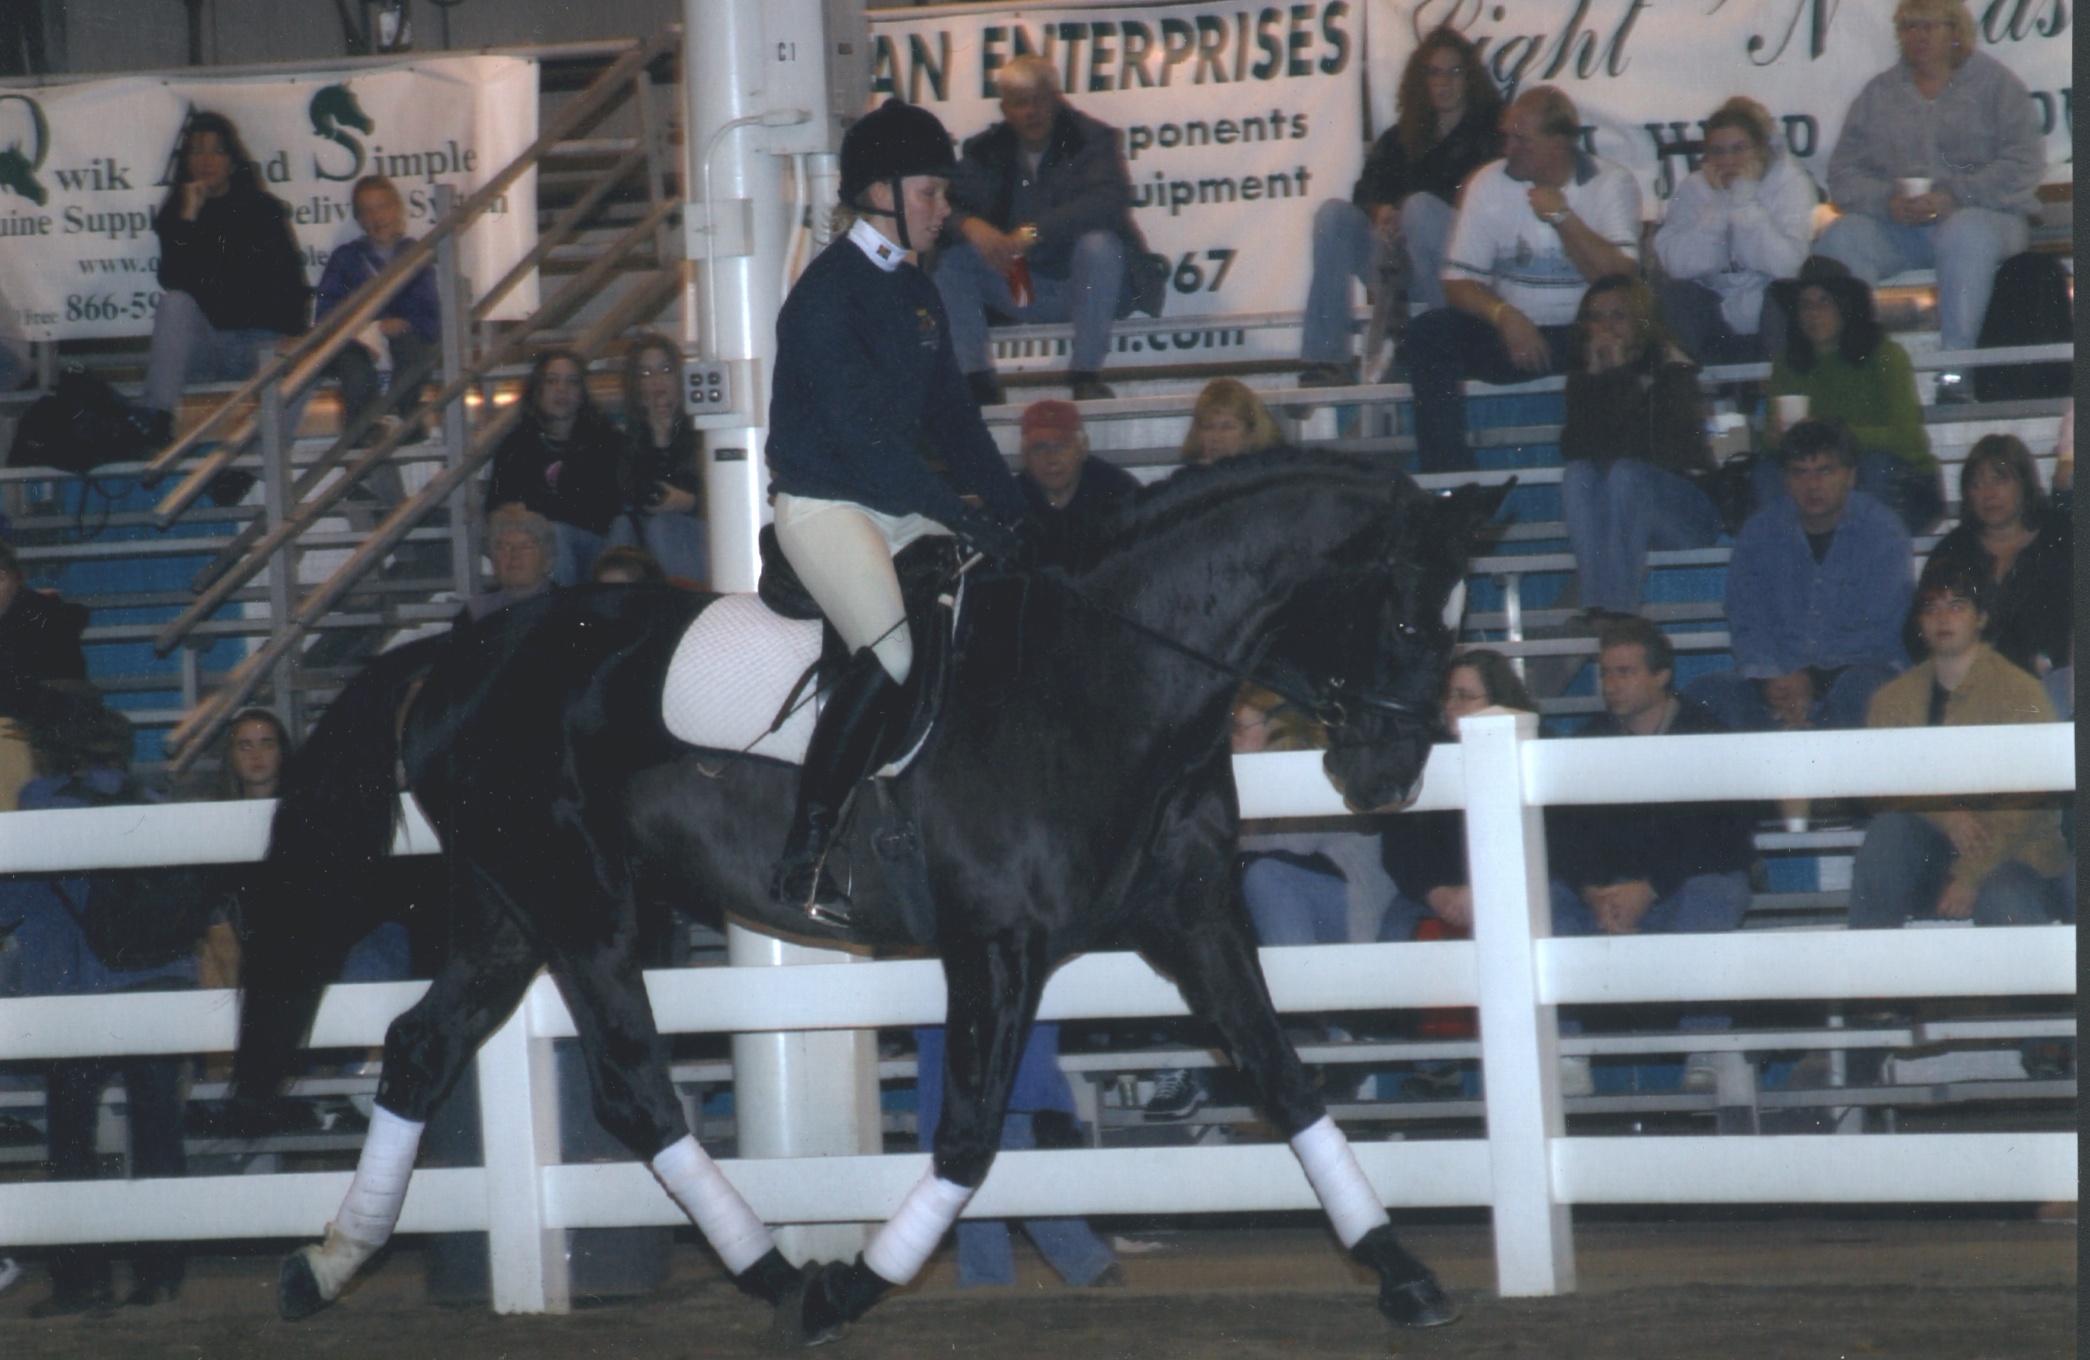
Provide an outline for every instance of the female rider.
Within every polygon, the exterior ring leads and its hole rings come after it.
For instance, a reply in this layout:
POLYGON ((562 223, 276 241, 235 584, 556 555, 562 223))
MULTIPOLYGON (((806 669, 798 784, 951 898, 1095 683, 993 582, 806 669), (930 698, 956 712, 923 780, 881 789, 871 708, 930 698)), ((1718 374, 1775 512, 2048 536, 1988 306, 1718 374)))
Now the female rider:
POLYGON ((829 918, 846 917, 847 897, 823 866, 842 803, 869 766, 887 724, 897 718, 913 652, 892 556, 920 537, 956 533, 994 558, 1007 558, 1021 547, 1009 529, 966 505, 953 481, 978 498, 990 515, 1013 520, 1025 510, 1020 491, 987 430, 954 357, 945 311, 934 285, 914 263, 915 253, 932 245, 950 210, 945 194, 955 161, 948 134, 933 113, 891 99, 852 127, 843 140, 841 202, 852 223, 804 272, 781 309, 768 456, 777 540, 782 552, 853 654, 816 724, 802 771, 799 803, 771 887, 777 900, 829 918))

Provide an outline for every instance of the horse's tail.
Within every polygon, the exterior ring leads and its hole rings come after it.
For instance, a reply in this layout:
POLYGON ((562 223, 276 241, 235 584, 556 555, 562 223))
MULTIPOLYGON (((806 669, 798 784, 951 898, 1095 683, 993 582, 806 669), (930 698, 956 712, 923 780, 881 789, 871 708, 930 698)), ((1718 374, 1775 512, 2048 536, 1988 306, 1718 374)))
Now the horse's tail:
POLYGON ((452 639, 442 636, 413 642, 376 656, 333 700, 303 747, 285 765, 266 860, 255 868, 243 897, 242 1002, 233 1084, 238 1101, 252 1112, 276 1093, 291 1071, 326 985, 335 979, 349 951, 396 907, 381 890, 393 877, 385 871, 398 817, 399 716, 413 688, 452 639))

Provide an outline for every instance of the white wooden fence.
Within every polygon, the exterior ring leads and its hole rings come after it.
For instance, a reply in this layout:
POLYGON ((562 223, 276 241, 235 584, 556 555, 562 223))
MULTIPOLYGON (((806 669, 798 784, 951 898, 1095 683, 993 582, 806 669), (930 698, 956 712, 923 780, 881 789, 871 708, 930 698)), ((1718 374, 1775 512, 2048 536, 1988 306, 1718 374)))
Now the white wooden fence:
MULTIPOLYGON (((1568 1138, 1563 1134, 1554 1008, 1567 1003, 2075 994, 2075 928, 1549 939, 1541 810, 1547 804, 2073 790, 2073 725, 1606 740, 1535 740, 1535 718, 1499 713, 1464 720, 1462 744, 1434 753, 1417 810, 1464 806, 1478 917, 1474 941, 1265 950, 1263 963, 1281 1010, 1479 1006, 1488 1102, 1485 1139, 1359 1144, 1360 1162, 1389 1206, 1492 1206, 1501 1292, 1537 1296, 1575 1288, 1568 1206, 1577 1203, 2020 1201, 2076 1198, 2077 1136, 2071 1132, 1833 1137, 1568 1138)), ((678 1212, 638 1162, 560 1166, 551 1042, 575 1030, 549 979, 543 978, 480 1055, 484 1168, 418 1172, 399 1224, 402 1231, 489 1232, 496 1309, 559 1312, 568 1305, 562 1229, 680 1223, 678 1212)), ((348 1187, 345 1173, 0 1185, 0 1247, 115 1240, 317 1236, 348 1187)), ((1313 1194, 1287 1147, 1280 1145, 1005 1153, 968 1212, 981 1217, 1311 1209, 1313 1194)), ((867 1028, 939 1022, 943 1003, 940 964, 907 961, 655 971, 647 979, 660 1027, 665 1032, 745 1032, 867 1028)), ((0 816, 0 872, 248 859, 261 854, 271 803, 17 813, 0 816)), ((237 1004, 230 992, 0 1000, 0 1061, 230 1048, 237 1004)), ((921 1173, 924 1154, 726 1161, 725 1172, 769 1223, 881 1221, 921 1173)), ((1057 1019, 1183 1015, 1179 995, 1133 955, 1090 955, 1064 967, 1047 988, 1042 1015, 1057 1019)), ((1243 815, 1282 818, 1341 814, 1313 752, 1237 758, 1243 815)), ((314 1027, 315 1046, 374 1046, 420 983, 333 987, 314 1027)), ((433 841, 416 813, 396 848, 426 851, 433 841)))

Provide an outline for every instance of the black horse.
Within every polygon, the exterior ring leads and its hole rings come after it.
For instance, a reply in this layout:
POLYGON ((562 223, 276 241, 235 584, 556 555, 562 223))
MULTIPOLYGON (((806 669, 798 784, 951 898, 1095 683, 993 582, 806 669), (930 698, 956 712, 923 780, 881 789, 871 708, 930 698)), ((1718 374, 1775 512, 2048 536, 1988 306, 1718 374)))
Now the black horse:
MULTIPOLYGON (((1239 820, 1226 736, 1237 687, 1252 673, 1292 692, 1330 723, 1326 773, 1359 810, 1405 802, 1428 754, 1471 533, 1498 508, 1505 488, 1430 494, 1363 456, 1283 452, 1188 470, 1132 499, 1091 564, 974 595, 942 717, 887 796, 917 823, 948 991, 945 1103, 931 1170, 856 1262, 796 1270, 687 1132, 639 974, 661 902, 781 934, 875 946, 908 937, 876 874, 859 874, 848 936, 770 901, 767 878, 793 804, 794 768, 687 747, 664 729, 659 696, 671 652, 709 598, 629 588, 560 593, 455 636, 380 656, 336 701, 288 770, 250 935, 235 1086, 255 1109, 289 1071, 325 980, 373 918, 363 889, 388 847, 402 779, 444 840, 450 955, 424 998, 390 1025, 371 1134, 349 1198, 319 1244, 286 1259, 278 1307, 295 1318, 325 1305, 392 1230, 422 1122, 543 967, 551 970, 577 1023, 600 1121, 652 1167, 749 1292, 775 1303, 786 1336, 825 1341, 918 1269, 990 1169, 1018 1057, 1049 973, 1080 951, 1131 946, 1177 983, 1193 1013, 1212 1023, 1301 1159, 1346 1248, 1381 1276, 1380 1309, 1398 1325, 1439 1325, 1457 1314, 1429 1271, 1397 1245, 1386 1214, 1278 1026, 1232 865, 1239 820)), ((846 839, 859 864, 872 860, 861 824, 846 839)))

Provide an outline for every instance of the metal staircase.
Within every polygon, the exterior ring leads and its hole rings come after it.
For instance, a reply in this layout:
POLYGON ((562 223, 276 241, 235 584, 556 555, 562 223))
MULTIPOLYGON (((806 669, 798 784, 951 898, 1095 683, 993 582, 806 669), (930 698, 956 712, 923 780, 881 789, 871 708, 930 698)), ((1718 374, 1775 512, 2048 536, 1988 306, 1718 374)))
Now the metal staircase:
MULTIPOLYGON (((117 624, 123 639, 181 659, 181 712, 164 739, 175 773, 202 757, 228 718, 248 703, 267 702, 299 733, 357 662, 405 629, 450 618, 473 586, 478 560, 476 475, 522 414, 515 401, 518 372, 535 350, 559 344, 594 360, 632 326, 653 323, 676 302, 685 281, 675 217, 679 204, 677 32, 639 42, 562 50, 540 58, 540 136, 466 199, 444 202, 433 225, 379 276, 246 382, 214 399, 207 413, 139 471, 142 486, 178 476, 147 514, 128 508, 112 518, 135 536, 34 548, 25 556, 49 562, 209 554, 183 597, 169 590, 106 603, 180 608, 163 622, 117 624), (421 404, 395 429, 370 417, 331 423, 328 397, 311 402, 311 425, 334 426, 329 433, 300 439, 287 425, 335 355, 425 265, 435 269, 445 322, 439 373, 398 373, 393 382, 428 383, 421 404), (457 269, 460 237, 531 168, 537 170, 538 243, 505 277, 476 288, 457 269), (207 496, 216 477, 233 466, 259 474, 259 505, 221 506, 207 496), (536 270, 543 301, 525 322, 494 322, 489 313, 536 270), (202 659, 226 638, 250 649, 228 669, 213 674, 202 659)), ((104 688, 126 689, 120 661, 95 668, 104 688)), ((141 677, 136 688, 170 685, 141 677)))

